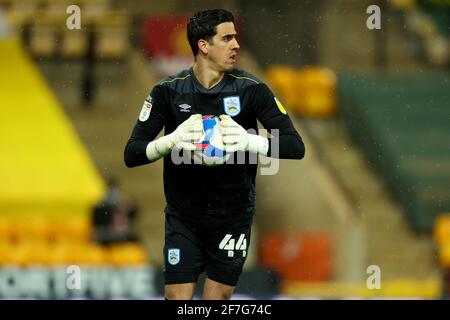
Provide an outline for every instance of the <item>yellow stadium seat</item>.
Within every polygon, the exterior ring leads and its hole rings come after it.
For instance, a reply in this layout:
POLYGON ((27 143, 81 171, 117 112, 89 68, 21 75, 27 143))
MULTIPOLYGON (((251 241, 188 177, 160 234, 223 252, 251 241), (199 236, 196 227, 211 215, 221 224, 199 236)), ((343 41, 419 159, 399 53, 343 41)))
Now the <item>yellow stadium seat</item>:
POLYGON ((11 242, 7 241, 0 241, 0 266, 11 264, 11 258, 14 253, 14 246, 11 242))
POLYGON ((315 117, 327 117, 334 116, 336 112, 336 75, 330 70, 326 68, 317 66, 310 66, 302 68, 297 72, 296 83, 297 95, 302 99, 296 99, 296 108, 298 112, 304 116, 315 117))
POLYGON ((433 237, 435 242, 438 246, 443 245, 446 243, 450 243, 450 214, 440 214, 436 219, 434 225, 433 233, 433 237))
POLYGON ((33 241, 33 242, 29 244, 31 252, 30 255, 30 264, 35 265, 39 265, 48 266, 51 262, 51 247, 48 241, 33 241))
POLYGON ((45 11, 44 12, 47 16, 54 17, 62 17, 65 19, 69 16, 66 12, 67 7, 73 4, 76 4, 76 1, 70 0, 48 0, 45 2, 47 2, 43 7, 45 11))
POLYGON ((265 76, 268 83, 274 91, 284 103, 288 109, 303 116, 312 117, 327 117, 334 116, 336 112, 336 75, 329 69, 318 66, 311 66, 305 67, 299 70, 286 66, 271 66, 267 71, 265 76))
POLYGON ((71 247, 68 243, 62 242, 56 242, 51 245, 50 260, 49 264, 54 265, 67 265, 71 264, 75 260, 76 260, 74 256, 74 251, 73 253, 71 247))
POLYGON ((90 217, 82 216, 69 216, 67 217, 62 217, 54 218, 53 223, 53 233, 52 237, 57 241, 63 241, 88 242, 91 236, 92 228, 90 217))
POLYGON ((279 65, 275 65, 268 68, 265 77, 267 82, 277 96, 282 102, 288 112, 294 110, 294 106, 296 105, 298 99, 302 99, 301 98, 296 90, 296 71, 292 67, 279 65))
POLYGON ((20 220, 16 223, 21 223, 20 235, 20 239, 26 240, 27 239, 31 240, 48 241, 50 237, 50 221, 48 217, 37 215, 31 215, 27 217, 17 218, 20 220))
POLYGON ((82 1, 81 2, 81 6, 83 14, 83 19, 85 19, 86 23, 93 23, 98 20, 103 16, 109 11, 111 7, 110 0, 84 0, 82 1))
POLYGON ((96 41, 95 46, 95 53, 98 58, 103 59, 120 59, 125 57, 128 52, 130 47, 129 30, 129 17, 126 11, 120 10, 115 11, 110 11, 106 14, 102 16, 97 20, 95 30, 95 37, 96 41))
POLYGON ((61 54, 63 57, 71 59, 82 58, 86 55, 88 48, 88 38, 86 32, 83 30, 65 30, 63 33, 61 47, 61 54))
POLYGON ((74 241, 67 241, 66 240, 53 242, 51 246, 50 260, 50 264, 55 265, 69 265, 74 264, 79 265, 84 264, 86 260, 85 258, 86 246, 87 246, 86 242, 74 241))
POLYGON ((435 221, 433 231, 433 238, 438 250, 438 260, 440 265, 446 268, 450 268, 450 214, 445 213, 438 216, 435 221))
POLYGON ((10 220, 12 220, 8 217, 2 216, 0 216, 0 243, 9 239, 10 239, 10 234, 11 224, 10 220))
POLYGON ((11 245, 12 252, 9 256, 9 264, 15 265, 19 266, 24 267, 32 265, 48 265, 50 261, 50 247, 48 243, 41 241, 22 240, 18 242, 11 245))
POLYGON ((26 232, 27 221, 29 216, 14 216, 16 217, 11 217, 9 221, 9 236, 11 240, 12 241, 19 241, 23 236, 26 232))
POLYGON ((81 259, 82 264, 89 265, 104 265, 108 264, 108 256, 109 252, 106 248, 99 245, 88 243, 90 244, 86 244, 83 248, 83 251, 81 259))
POLYGON ((18 29, 22 28, 24 25, 32 19, 38 9, 39 4, 37 0, 23 0, 21 1, 11 1, 9 8, 6 13, 8 21, 10 24, 18 29))
POLYGON ((66 234, 68 238, 72 238, 84 240, 89 240, 91 236, 92 227, 91 224, 89 217, 84 217, 78 216, 80 217, 73 217, 69 218, 64 222, 66 223, 65 230, 66 234))
POLYGON ((450 243, 444 243, 439 249, 438 258, 440 265, 446 268, 450 268, 450 243))
POLYGON ((31 215, 22 215, 11 217, 4 216, 0 218, 0 238, 4 238, 13 241, 24 241, 28 240, 43 241, 47 241, 50 239, 51 231, 51 221, 47 217, 39 215, 29 214, 31 215))
POLYGON ((137 244, 131 243, 126 243, 124 244, 116 244, 111 246, 110 251, 110 259, 112 265, 119 266, 125 266, 142 265, 148 263, 148 256, 146 252, 142 246, 137 244))
POLYGON ((416 7, 417 3, 417 1, 415 0, 391 0, 387 2, 387 4, 396 9, 401 10, 406 10, 404 11, 410 10, 416 7))
POLYGON ((34 22, 31 28, 30 37, 30 48, 33 55, 37 57, 48 58, 53 57, 57 53, 58 47, 58 38, 59 26, 64 25, 65 21, 63 17, 51 16, 44 13, 40 13, 34 18, 34 22))

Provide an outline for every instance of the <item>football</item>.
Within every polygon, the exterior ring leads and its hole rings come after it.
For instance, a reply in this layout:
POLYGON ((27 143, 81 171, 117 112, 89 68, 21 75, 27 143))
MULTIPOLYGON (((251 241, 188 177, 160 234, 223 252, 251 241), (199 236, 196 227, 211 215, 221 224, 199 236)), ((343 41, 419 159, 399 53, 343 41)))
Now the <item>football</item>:
POLYGON ((209 166, 213 166, 223 164, 229 159, 230 155, 225 152, 220 131, 220 119, 216 116, 208 115, 202 116, 203 125, 205 133, 205 137, 203 141, 196 145, 196 150, 194 156, 195 163, 200 163, 209 166))

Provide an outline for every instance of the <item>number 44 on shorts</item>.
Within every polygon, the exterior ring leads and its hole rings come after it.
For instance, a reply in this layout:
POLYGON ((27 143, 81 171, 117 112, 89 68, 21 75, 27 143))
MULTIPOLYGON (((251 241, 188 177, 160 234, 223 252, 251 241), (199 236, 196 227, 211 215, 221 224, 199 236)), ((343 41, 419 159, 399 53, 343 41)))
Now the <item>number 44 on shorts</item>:
POLYGON ((240 234, 240 235, 237 241, 235 241, 232 234, 226 234, 224 238, 222 240, 219 245, 219 249, 228 251, 228 257, 234 257, 234 251, 237 250, 241 250, 242 252, 242 256, 245 257, 246 255, 247 245, 247 241, 245 235, 246 234, 240 234))

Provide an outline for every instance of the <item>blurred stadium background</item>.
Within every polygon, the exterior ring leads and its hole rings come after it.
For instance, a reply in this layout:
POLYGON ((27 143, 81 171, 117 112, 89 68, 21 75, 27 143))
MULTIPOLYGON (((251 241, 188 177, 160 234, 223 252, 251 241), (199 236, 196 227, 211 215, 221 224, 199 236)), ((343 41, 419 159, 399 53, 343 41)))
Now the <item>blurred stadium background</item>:
POLYGON ((193 64, 185 33, 186 18, 198 9, 222 7, 235 12, 241 44, 239 66, 264 79, 281 99, 306 143, 306 158, 302 161, 282 161, 277 175, 258 177, 258 205, 249 258, 234 298, 308 299, 313 298, 419 298, 434 299, 449 298, 450 240, 450 115, 449 47, 450 3, 444 0, 340 1, 252 1, 54 0, 0 0, 0 298, 162 298, 163 207, 162 162, 134 169, 124 168, 122 151, 143 102, 157 80, 193 64), (374 3, 381 8, 381 30, 368 30, 366 8, 374 3), (68 30, 66 7, 75 4, 81 8, 81 30, 68 30), (68 265, 81 267, 81 289, 71 287, 68 265), (379 266, 382 287, 371 288, 373 272, 372 266, 379 266))

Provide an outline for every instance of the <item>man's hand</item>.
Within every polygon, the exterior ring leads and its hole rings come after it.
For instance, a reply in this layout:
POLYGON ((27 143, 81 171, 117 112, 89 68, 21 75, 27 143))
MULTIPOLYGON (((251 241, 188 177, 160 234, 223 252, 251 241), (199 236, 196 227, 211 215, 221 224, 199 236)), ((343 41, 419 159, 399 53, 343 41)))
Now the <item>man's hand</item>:
POLYGON ((175 131, 170 134, 164 136, 149 143, 146 148, 146 152, 147 158, 151 161, 155 161, 169 153, 174 148, 186 150, 195 150, 195 143, 201 142, 205 136, 203 125, 202 116, 199 114, 194 114, 178 126, 175 131))
POLYGON ((205 135, 202 118, 201 114, 193 114, 189 118, 179 125, 175 131, 169 135, 171 138, 171 149, 174 148, 186 150, 195 150, 195 143, 199 143, 204 139, 205 135))
POLYGON ((257 153, 267 155, 268 149, 268 139, 261 136, 251 134, 247 133, 245 129, 236 122, 228 115, 221 115, 220 118, 221 132, 223 139, 224 147, 226 152, 234 152, 239 151, 257 153))

